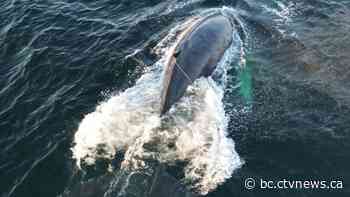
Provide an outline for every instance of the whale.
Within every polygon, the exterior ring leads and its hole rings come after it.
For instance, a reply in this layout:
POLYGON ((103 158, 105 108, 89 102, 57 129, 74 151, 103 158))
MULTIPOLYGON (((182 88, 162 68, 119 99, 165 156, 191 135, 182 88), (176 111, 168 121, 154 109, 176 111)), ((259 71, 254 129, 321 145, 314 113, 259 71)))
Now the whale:
POLYGON ((197 78, 204 77, 210 77, 227 48, 231 45, 234 27, 229 18, 221 14, 213 14, 205 17, 199 17, 191 22, 189 24, 182 32, 179 36, 177 41, 170 50, 167 58, 165 62, 165 71, 163 77, 160 103, 160 114, 161 116, 167 113, 174 104, 179 101, 186 91, 188 86, 192 84, 197 78))

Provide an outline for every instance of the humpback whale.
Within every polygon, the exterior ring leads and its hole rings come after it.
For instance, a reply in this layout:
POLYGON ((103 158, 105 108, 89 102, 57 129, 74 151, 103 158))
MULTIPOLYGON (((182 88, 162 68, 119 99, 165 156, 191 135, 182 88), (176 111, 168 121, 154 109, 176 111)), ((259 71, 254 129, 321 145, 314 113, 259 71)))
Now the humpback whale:
POLYGON ((216 14, 200 18, 191 23, 180 35, 178 40, 171 49, 170 54, 165 64, 165 71, 163 79, 163 87, 161 95, 161 107, 160 112, 163 116, 171 107, 175 103, 183 96, 188 86, 192 84, 196 79, 203 76, 208 77, 212 74, 225 51, 230 45, 232 41, 233 27, 229 19, 225 16, 221 14, 216 14))

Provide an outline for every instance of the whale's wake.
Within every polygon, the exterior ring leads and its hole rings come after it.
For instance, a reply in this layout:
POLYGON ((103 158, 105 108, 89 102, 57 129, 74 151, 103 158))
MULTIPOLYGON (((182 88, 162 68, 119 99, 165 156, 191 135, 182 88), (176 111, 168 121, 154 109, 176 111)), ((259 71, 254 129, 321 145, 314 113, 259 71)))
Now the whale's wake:
MULTIPOLYGON (((122 168, 135 169, 141 169, 147 167, 147 160, 154 160, 167 165, 172 165, 179 161, 185 163, 184 172, 184 179, 188 186, 201 194, 205 194, 214 189, 232 175, 233 171, 242 165, 242 161, 236 152, 233 140, 227 137, 227 125, 228 121, 224 111, 224 106, 222 101, 225 83, 225 69, 230 63, 231 58, 241 52, 235 41, 224 55, 215 72, 220 79, 216 80, 209 78, 199 78, 193 85, 189 87, 183 98, 169 111, 168 115, 161 117, 159 115, 162 75, 165 58, 161 59, 151 67, 149 71, 138 80, 135 86, 113 96, 98 106, 95 111, 85 116, 80 125, 75 135, 75 145, 72 150, 78 166, 83 165, 93 165, 97 159, 112 159, 120 152, 125 152, 122 168)), ((170 45, 166 42, 171 42, 184 25, 172 30, 171 34, 160 43, 158 47, 164 53, 170 50, 163 45, 170 45)), ((239 40, 238 35, 234 35, 234 39, 239 40)))

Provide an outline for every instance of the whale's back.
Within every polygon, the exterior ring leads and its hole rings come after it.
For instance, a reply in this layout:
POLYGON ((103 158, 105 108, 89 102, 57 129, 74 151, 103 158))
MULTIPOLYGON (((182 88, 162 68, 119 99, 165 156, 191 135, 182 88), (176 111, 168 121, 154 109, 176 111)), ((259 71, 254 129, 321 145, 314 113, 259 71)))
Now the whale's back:
POLYGON ((202 76, 208 77, 212 74, 225 51, 230 45, 232 41, 233 28, 228 18, 220 14, 217 14, 201 19, 187 29, 182 38, 176 46, 168 61, 164 78, 161 99, 161 114, 166 113, 171 107, 175 103, 183 96, 188 86, 192 84, 196 79, 202 76))

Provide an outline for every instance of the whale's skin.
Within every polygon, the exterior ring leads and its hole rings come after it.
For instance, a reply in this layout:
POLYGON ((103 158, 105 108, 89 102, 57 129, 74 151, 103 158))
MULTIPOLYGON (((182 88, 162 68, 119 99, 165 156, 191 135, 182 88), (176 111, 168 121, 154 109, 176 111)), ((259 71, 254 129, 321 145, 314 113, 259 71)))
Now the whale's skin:
POLYGON ((227 17, 221 14, 216 14, 200 18, 194 21, 183 31, 178 40, 171 50, 165 64, 165 71, 162 86, 160 114, 164 115, 171 107, 175 103, 183 96, 188 86, 192 84, 196 79, 203 76, 206 77, 210 76, 215 69, 218 63, 222 57, 225 51, 230 45, 232 43, 233 25, 227 17))

